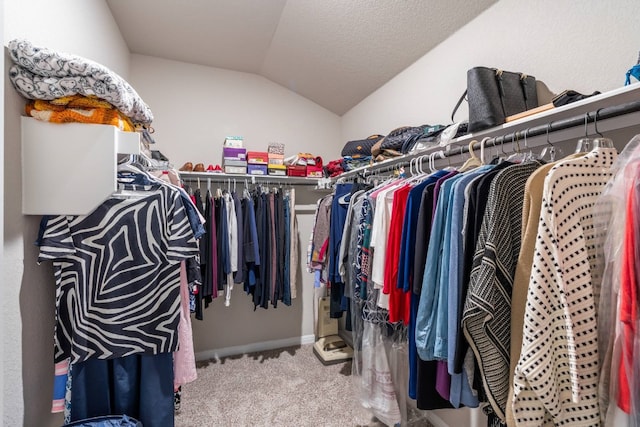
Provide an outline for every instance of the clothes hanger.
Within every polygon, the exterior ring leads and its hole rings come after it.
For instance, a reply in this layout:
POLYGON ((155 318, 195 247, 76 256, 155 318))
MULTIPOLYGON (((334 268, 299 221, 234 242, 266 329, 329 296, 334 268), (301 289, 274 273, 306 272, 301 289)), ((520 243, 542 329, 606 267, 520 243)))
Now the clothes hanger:
POLYGON ((606 138, 598 129, 597 124, 598 115, 601 108, 596 110, 594 120, 594 129, 599 138, 595 138, 593 141, 593 149, 598 148, 614 148, 613 142, 610 138, 606 138))
POLYGON ((531 161, 535 160, 532 149, 528 146, 527 137, 530 130, 528 127, 524 132, 524 156, 525 156, 523 161, 528 162, 526 161, 531 161))
POLYGON ((435 160, 437 155, 440 159, 444 159, 446 158, 445 154, 443 150, 439 150, 439 151, 432 153, 432 156, 430 156, 430 165, 429 165, 431 173, 435 173, 437 170, 435 164, 435 160))
POLYGON ((491 139, 490 137, 486 137, 482 139, 480 143, 480 161, 482 165, 485 165, 486 164, 485 157, 484 153, 485 147, 486 142, 491 139))
POLYGON ((556 151, 554 145, 550 142, 549 137, 549 131, 551 126, 551 122, 547 124, 546 134, 546 138, 547 146, 545 146, 539 156, 539 159, 544 159, 547 154, 549 154, 550 161, 554 163, 555 159, 556 151))
POLYGON ((473 150, 473 147, 477 140, 472 140, 469 145, 468 150, 469 153, 471 157, 458 169, 459 172, 463 172, 475 167, 481 166, 482 164, 480 160, 475 154, 473 150))
POLYGON ((514 136, 512 142, 512 148, 513 154, 507 158, 508 161, 521 163, 527 160, 527 154, 524 152, 522 150, 519 143, 518 133, 514 131, 514 136), (513 147, 515 143, 515 148, 513 147))
POLYGON ((591 145, 593 141, 588 135, 588 122, 589 114, 588 111, 585 115, 584 123, 585 129, 585 136, 577 141, 575 153, 582 153, 587 152, 591 150, 591 145))

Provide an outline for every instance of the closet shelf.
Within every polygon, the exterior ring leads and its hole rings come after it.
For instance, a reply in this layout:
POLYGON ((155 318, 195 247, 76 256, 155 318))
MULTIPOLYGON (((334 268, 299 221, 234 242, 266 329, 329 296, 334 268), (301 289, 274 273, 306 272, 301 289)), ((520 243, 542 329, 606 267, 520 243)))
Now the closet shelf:
POLYGON ((183 181, 196 182, 194 181, 219 183, 242 184, 246 182, 251 184, 268 183, 278 183, 294 185, 300 185, 317 186, 323 178, 305 177, 276 176, 272 175, 227 174, 225 173, 203 172, 184 172, 180 171, 180 176, 183 181))
POLYGON ((588 123, 593 123, 597 116, 599 128, 602 121, 607 120, 607 131, 629 127, 640 123, 637 116, 640 109, 640 82, 616 89, 556 108, 551 109, 498 126, 475 133, 465 135, 450 142, 447 147, 436 146, 419 152, 403 155, 344 173, 333 180, 351 178, 362 172, 371 172, 387 170, 409 164, 411 160, 443 149, 448 157, 457 156, 467 152, 467 147, 472 140, 480 141, 485 138, 491 138, 485 145, 489 147, 524 139, 525 133, 530 137, 545 134, 548 128, 549 133, 585 125, 585 117, 588 123))
POLYGON ((111 125, 71 123, 63 124, 48 123, 27 117, 21 117, 22 150, 22 212, 26 215, 83 215, 89 213, 117 189, 117 154, 140 154, 139 132, 123 132, 111 125))

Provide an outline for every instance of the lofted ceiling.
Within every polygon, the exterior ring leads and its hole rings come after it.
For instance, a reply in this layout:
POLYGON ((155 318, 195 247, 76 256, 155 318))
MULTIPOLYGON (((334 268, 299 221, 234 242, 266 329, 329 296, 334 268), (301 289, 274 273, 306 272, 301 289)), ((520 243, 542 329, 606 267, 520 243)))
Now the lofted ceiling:
POLYGON ((490 6, 497 0, 134 0, 106 0, 127 44, 132 53, 257 74, 285 87, 339 115, 343 114, 490 6))

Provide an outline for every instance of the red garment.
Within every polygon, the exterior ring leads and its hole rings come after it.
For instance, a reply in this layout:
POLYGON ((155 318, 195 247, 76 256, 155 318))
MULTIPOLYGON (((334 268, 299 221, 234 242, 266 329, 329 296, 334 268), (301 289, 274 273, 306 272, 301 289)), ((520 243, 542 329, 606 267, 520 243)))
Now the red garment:
POLYGON ((342 160, 341 159, 339 160, 335 160, 331 161, 326 165, 326 169, 330 177, 334 177, 339 175, 344 172, 344 169, 342 164, 342 160))
POLYGON ((389 322, 396 322, 403 321, 406 326, 410 321, 410 302, 411 292, 406 292, 397 286, 402 232, 407 202, 411 186, 405 185, 394 192, 389 232, 385 258, 383 293, 389 295, 389 322))
POLYGON ((626 413, 631 413, 631 402, 629 378, 629 374, 632 375, 634 339, 636 335, 637 308, 637 284, 635 267, 635 220, 634 209, 636 200, 635 193, 635 185, 632 185, 629 192, 626 209, 626 219, 621 268, 620 301, 620 309, 619 318, 622 325, 623 338, 618 377, 619 384, 617 402, 619 407, 626 413))

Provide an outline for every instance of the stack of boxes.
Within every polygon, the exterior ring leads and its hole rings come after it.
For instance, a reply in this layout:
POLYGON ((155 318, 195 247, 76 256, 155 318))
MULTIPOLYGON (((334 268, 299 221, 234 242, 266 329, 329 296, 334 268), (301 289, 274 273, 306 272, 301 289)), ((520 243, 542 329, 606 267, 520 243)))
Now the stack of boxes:
POLYGON ((249 151, 247 154, 248 169, 248 173, 252 175, 267 175, 268 157, 268 153, 266 152, 249 151))
POLYGON ((322 160, 309 153, 299 153, 291 164, 285 164, 285 145, 281 143, 269 143, 266 151, 247 151, 243 146, 243 138, 239 136, 227 136, 223 148, 223 173, 232 174, 267 175, 276 176, 315 177, 323 177, 322 160))
POLYGON ((307 172, 306 159, 302 158, 298 155, 293 157, 292 159, 288 159, 290 164, 287 164, 287 175, 295 177, 306 177, 307 172))
POLYGON ((284 144, 280 143, 269 143, 268 148, 268 174, 276 176, 287 176, 287 169, 284 163, 284 144))
POLYGON ((223 167, 224 173, 233 174, 247 174, 247 152, 245 148, 243 148, 243 138, 236 136, 226 137, 223 149, 223 167))
POLYGON ((315 157, 311 154, 307 153, 306 162, 307 166, 306 167, 307 177, 322 178, 323 176, 323 168, 322 159, 319 157, 315 157))

